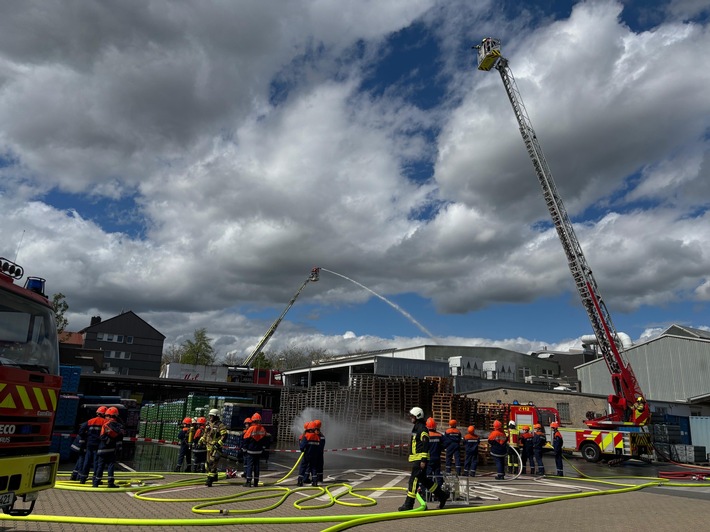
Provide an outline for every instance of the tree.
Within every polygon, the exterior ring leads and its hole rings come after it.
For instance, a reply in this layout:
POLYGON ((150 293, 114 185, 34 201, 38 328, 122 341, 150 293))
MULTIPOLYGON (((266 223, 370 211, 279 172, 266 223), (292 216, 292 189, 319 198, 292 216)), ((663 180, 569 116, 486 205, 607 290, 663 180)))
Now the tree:
POLYGON ((308 366, 314 361, 319 361, 331 359, 333 355, 329 355, 326 349, 322 348, 289 347, 279 352, 271 353, 267 356, 272 362, 274 367, 279 370, 286 370, 308 366))
POLYGON ((259 352, 254 358, 251 363, 251 367, 255 368, 264 369, 274 369, 273 363, 263 352, 259 352))
POLYGON ((55 316, 57 327, 57 331, 60 341, 62 341, 68 322, 66 317, 66 313, 69 307, 65 299, 65 295, 62 292, 52 295, 52 306, 55 316))
POLYGON ((194 335, 193 340, 186 340, 181 346, 183 351, 180 362, 185 364, 200 365, 211 365, 215 362, 216 356, 213 346, 211 345, 212 339, 207 336, 206 328, 202 328, 194 331, 194 335))
POLYGON ((161 360, 161 366, 172 362, 180 362, 183 356, 184 352, 184 348, 175 344, 170 344, 164 351, 161 360))

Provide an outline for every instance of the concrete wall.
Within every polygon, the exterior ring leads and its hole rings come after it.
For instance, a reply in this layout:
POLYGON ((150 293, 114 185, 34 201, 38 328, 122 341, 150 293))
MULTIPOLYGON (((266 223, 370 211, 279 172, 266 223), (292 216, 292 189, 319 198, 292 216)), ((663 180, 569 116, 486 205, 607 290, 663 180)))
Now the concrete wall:
POLYGON ((561 419, 562 425, 577 428, 582 428, 588 410, 602 414, 606 413, 608 404, 606 396, 592 396, 566 392, 544 391, 535 391, 512 388, 497 388, 488 390, 482 390, 464 394, 467 397, 477 398, 480 402, 493 403, 499 401, 506 403, 511 403, 516 400, 521 404, 527 404, 531 402, 538 407, 549 407, 558 409, 563 417, 565 409, 564 404, 568 405, 569 415, 568 419, 561 419))

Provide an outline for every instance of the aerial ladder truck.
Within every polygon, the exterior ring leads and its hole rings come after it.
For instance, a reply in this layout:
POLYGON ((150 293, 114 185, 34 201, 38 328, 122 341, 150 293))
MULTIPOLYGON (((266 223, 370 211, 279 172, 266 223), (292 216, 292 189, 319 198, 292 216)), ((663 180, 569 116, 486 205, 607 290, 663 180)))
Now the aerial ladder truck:
POLYGON ((320 267, 314 267, 307 278, 293 296, 286 307, 278 318, 274 322, 251 353, 246 357, 241 365, 250 368, 252 363, 259 353, 261 353, 266 345, 273 335, 281 322, 307 284, 311 282, 315 282, 319 281, 320 267))
POLYGON ((511 104, 527 151, 542 189, 545 202, 564 250, 573 279, 591 323, 601 353, 611 374, 613 393, 608 396, 609 410, 606 415, 585 420, 586 429, 562 429, 565 450, 578 451, 589 461, 597 461, 603 457, 622 461, 631 458, 646 459, 651 452, 650 440, 644 427, 650 419, 650 410, 631 366, 626 359, 621 338, 614 327, 609 313, 603 300, 557 189, 536 134, 524 105, 507 59, 502 56, 500 39, 486 38, 473 48, 477 50, 479 70, 488 71, 494 69, 498 71, 511 104))

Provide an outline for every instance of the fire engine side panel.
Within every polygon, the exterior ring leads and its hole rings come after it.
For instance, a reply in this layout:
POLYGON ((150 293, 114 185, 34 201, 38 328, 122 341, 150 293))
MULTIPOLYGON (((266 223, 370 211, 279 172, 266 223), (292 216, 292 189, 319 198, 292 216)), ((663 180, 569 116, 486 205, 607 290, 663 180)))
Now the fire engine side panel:
POLYGON ((563 450, 573 452, 579 452, 582 445, 587 442, 592 442, 598 447, 603 454, 610 455, 619 455, 626 456, 630 447, 630 434, 625 432, 582 429, 560 428, 560 431, 563 437, 563 450))

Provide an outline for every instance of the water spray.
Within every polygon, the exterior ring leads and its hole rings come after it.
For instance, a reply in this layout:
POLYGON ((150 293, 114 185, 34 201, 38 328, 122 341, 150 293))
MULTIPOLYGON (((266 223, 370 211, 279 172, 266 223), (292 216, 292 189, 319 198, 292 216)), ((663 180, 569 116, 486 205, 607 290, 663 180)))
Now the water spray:
POLYGON ((342 274, 321 267, 321 271, 325 271, 345 279, 353 283, 366 290, 386 303, 403 315, 419 329, 428 336, 433 339, 435 343, 439 343, 437 338, 406 311, 396 304, 373 290, 354 280, 342 274))

